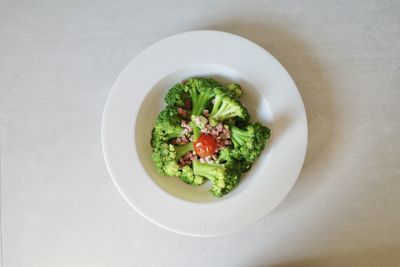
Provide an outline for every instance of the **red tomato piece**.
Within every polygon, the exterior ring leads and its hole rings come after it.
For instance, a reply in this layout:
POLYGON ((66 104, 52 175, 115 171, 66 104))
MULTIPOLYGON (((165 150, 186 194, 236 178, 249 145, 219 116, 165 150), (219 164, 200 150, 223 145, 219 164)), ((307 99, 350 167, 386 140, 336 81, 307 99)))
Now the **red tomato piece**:
POLYGON ((211 136, 206 134, 202 133, 198 139, 198 140, 194 142, 194 149, 197 155, 201 157, 202 158, 213 155, 216 152, 217 146, 216 140, 211 136))

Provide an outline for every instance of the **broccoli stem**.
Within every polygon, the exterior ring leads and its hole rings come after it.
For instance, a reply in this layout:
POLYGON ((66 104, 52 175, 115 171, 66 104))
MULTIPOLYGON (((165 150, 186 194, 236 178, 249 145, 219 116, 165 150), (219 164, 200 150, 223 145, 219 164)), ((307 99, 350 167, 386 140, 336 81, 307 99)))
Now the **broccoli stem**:
POLYGON ((221 95, 216 95, 216 97, 214 99, 214 104, 212 110, 210 114, 211 117, 214 117, 220 108, 223 101, 222 102, 223 98, 221 95))
POLYGON ((174 146, 176 153, 175 159, 178 160, 182 157, 187 153, 191 151, 193 151, 193 143, 189 142, 191 143, 189 143, 182 145, 176 145, 174 146))
POLYGON ((197 175, 205 177, 214 182, 215 181, 220 180, 220 176, 218 176, 219 173, 215 170, 221 168, 220 172, 224 168, 223 165, 217 164, 201 163, 200 161, 196 160, 194 161, 193 162, 193 171, 195 175, 197 175))
POLYGON ((192 115, 199 116, 197 115, 201 115, 211 97, 207 95, 203 94, 200 94, 196 100, 196 101, 194 104, 192 111, 192 115))
POLYGON ((197 141, 197 140, 200 136, 201 135, 201 131, 199 127, 195 126, 193 128, 193 142, 197 141))
POLYGON ((213 96, 212 94, 206 93, 198 93, 195 88, 191 90, 192 102, 192 115, 193 115, 197 116, 202 114, 204 109, 205 109, 209 101, 213 96))
POLYGON ((193 168, 193 173, 198 176, 204 177, 208 179, 212 182, 212 187, 210 190, 213 194, 213 195, 218 197, 222 197, 224 193, 223 191, 226 186, 225 179, 227 178, 226 176, 225 169, 224 165, 217 164, 201 163, 199 161, 195 160, 192 164, 193 168))

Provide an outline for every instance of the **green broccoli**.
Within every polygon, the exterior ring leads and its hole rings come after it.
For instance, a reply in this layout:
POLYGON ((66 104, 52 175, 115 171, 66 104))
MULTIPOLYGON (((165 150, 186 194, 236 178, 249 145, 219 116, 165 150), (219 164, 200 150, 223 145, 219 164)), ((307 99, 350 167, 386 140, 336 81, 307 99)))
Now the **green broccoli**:
POLYGON ((195 175, 191 166, 186 165, 186 166, 183 167, 179 175, 179 178, 183 181, 188 184, 195 185, 199 185, 203 184, 206 180, 204 177, 197 175, 195 175))
POLYGON ((193 150, 193 144, 189 143, 184 145, 174 145, 166 143, 160 143, 157 147, 153 148, 152 158, 155 165, 158 173, 167 176, 174 176, 179 178, 186 183, 193 185, 200 185, 204 183, 206 179, 203 177, 194 174, 192 167, 187 165, 180 168, 177 162, 180 158, 188 152, 193 150))
POLYGON ((169 89, 169 90, 167 94, 164 99, 167 104, 172 106, 179 107, 186 107, 188 103, 190 100, 189 94, 185 91, 183 86, 179 83, 178 83, 169 89))
POLYGON ((183 129, 181 125, 182 118, 179 115, 175 107, 171 106, 167 106, 159 115, 155 123, 152 133, 151 144, 153 148, 157 146, 160 142, 164 142, 181 136, 183 129))
POLYGON ((195 125, 192 125, 193 131, 193 140, 194 142, 197 141, 201 134, 201 129, 195 125))
POLYGON ((216 90, 216 94, 214 100, 214 104, 211 112, 209 118, 210 124, 214 126, 219 122, 231 119, 236 118, 246 121, 250 120, 250 116, 246 108, 237 100, 231 97, 226 93, 221 90, 216 90))
POLYGON ((242 90, 239 84, 233 83, 226 86, 226 88, 227 92, 231 95, 237 99, 239 99, 240 98, 242 94, 242 90))
POLYGON ((176 156, 175 159, 178 160, 186 154, 191 151, 193 151, 193 143, 189 143, 181 145, 174 145, 174 148, 176 152, 176 156))
POLYGON ((213 195, 217 197, 221 197, 229 192, 238 184, 240 177, 241 173, 236 167, 231 164, 226 164, 204 163, 200 163, 200 161, 194 160, 192 166, 193 164, 193 171, 194 175, 202 176, 208 179, 212 182, 212 187, 210 191, 213 195))
MULTIPOLYGON (((151 145, 153 149, 152 157, 157 170, 161 175, 178 177, 185 183, 196 186, 203 184, 206 180, 210 180, 212 184, 210 191, 215 197, 221 197, 235 188, 239 182, 241 174, 249 170, 256 159, 261 153, 270 137, 270 129, 258 123, 249 124, 250 116, 247 110, 239 100, 242 94, 242 88, 237 84, 233 83, 224 87, 215 80, 208 78, 192 78, 182 84, 178 83, 171 87, 164 99, 168 106, 158 115, 152 132, 151 145), (194 149, 194 144, 198 139, 205 127, 209 130, 208 122, 211 126, 215 126, 221 121, 230 128, 230 138, 233 143, 219 150, 216 159, 212 162, 202 163, 198 160, 194 160, 183 166, 181 158, 194 149), (175 139, 180 137, 187 139, 182 135, 191 134, 190 142, 186 144, 173 144, 175 139), (206 108, 209 112, 205 112, 206 108)), ((186 163, 190 162, 185 159, 186 163)))
POLYGON ((193 144, 191 143, 186 144, 182 145, 175 145, 169 144, 165 142, 164 143, 160 142, 157 146, 153 148, 153 152, 152 157, 157 169, 159 173, 167 176, 180 176, 180 172, 178 163, 179 159, 183 157, 187 153, 193 150, 193 144))
POLYGON ((221 149, 218 154, 217 163, 222 164, 230 164, 231 166, 235 166, 241 174, 242 173, 247 172, 251 167, 252 166, 252 162, 250 162, 244 159, 242 155, 238 153, 235 153, 238 151, 231 148, 226 147, 222 149, 221 149))
POLYGON ((234 126, 231 127, 231 139, 234 145, 234 151, 232 152, 237 158, 240 154, 247 162, 254 162, 256 158, 260 155, 270 137, 270 129, 258 123, 247 125, 244 130, 234 126))
POLYGON ((209 104, 211 100, 215 95, 215 88, 223 88, 219 83, 212 79, 202 78, 192 78, 187 81, 184 86, 186 92, 188 92, 191 98, 192 106, 192 115, 199 116, 197 115, 202 115, 203 111, 209 104))
POLYGON ((178 176, 180 172, 179 171, 179 166, 176 160, 176 152, 174 147, 172 144, 164 143, 163 143, 158 145, 158 146, 153 148, 153 151, 152 158, 158 172, 163 175, 170 176, 178 176))

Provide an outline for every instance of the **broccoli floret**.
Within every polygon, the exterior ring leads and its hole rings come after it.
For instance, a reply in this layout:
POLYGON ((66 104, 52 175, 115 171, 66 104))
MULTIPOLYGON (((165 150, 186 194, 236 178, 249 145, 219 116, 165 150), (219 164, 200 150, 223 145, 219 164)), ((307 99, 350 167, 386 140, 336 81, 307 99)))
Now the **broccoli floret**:
POLYGON ((233 126, 231 128, 231 139, 234 145, 234 151, 232 152, 237 158, 240 154, 247 162, 253 162, 261 153, 270 137, 270 129, 264 126, 257 122, 253 125, 249 124, 243 129, 233 126))
POLYGON ((233 83, 231 84, 230 84, 226 86, 226 90, 234 97, 238 99, 240 98, 242 94, 242 90, 239 84, 233 83))
POLYGON ((153 148, 152 158, 158 172, 159 173, 166 176, 174 176, 179 178, 186 183, 193 185, 200 185, 204 183, 206 179, 203 177, 194 174, 191 166, 187 165, 181 168, 177 162, 180 158, 188 152, 193 150, 193 144, 189 143, 184 145, 174 145, 166 143, 160 143, 157 147, 153 148))
POLYGON ((218 156, 217 163, 222 164, 228 164, 237 168, 238 172, 243 173, 247 171, 251 168, 252 164, 253 163, 246 160, 245 160, 241 154, 237 153, 236 154, 237 150, 225 147, 219 151, 218 156))
POLYGON ((183 167, 180 173, 179 178, 183 181, 188 184, 195 185, 200 185, 202 184, 207 180, 203 177, 198 175, 194 175, 193 170, 191 166, 186 165, 186 166, 183 167))
POLYGON ((169 89, 169 90, 167 94, 164 99, 167 104, 172 106, 179 107, 186 107, 187 105, 187 101, 191 101, 190 100, 189 94, 185 91, 183 86, 179 83, 178 83, 169 89))
POLYGON ((231 97, 225 93, 221 90, 217 90, 214 100, 214 104, 211 112, 209 118, 211 125, 215 126, 219 122, 235 118, 238 118, 245 121, 249 121, 250 116, 246 108, 237 100, 231 97))
POLYGON ((174 145, 160 142, 157 146, 153 148, 152 158, 156 167, 158 173, 162 175, 179 177, 183 182, 193 185, 200 185, 204 183, 206 179, 204 177, 194 174, 192 167, 187 165, 180 168, 178 163, 179 159, 187 153, 193 150, 193 143, 190 143, 182 145, 174 145))
POLYGON ((188 80, 185 84, 184 88, 186 92, 188 92, 191 98, 192 106, 192 115, 198 116, 202 114, 204 109, 208 106, 211 100, 215 95, 215 88, 223 88, 219 83, 212 79, 202 78, 193 78, 188 80))
POLYGON ((222 85, 218 82, 215 80, 211 78, 197 77, 193 77, 185 82, 185 86, 191 86, 193 85, 197 87, 205 87, 218 88, 222 88, 222 85))
POLYGON ((167 123, 175 126, 181 124, 182 118, 179 114, 177 110, 178 109, 173 106, 170 105, 166 106, 164 110, 162 110, 157 118, 156 123, 157 124, 167 123))
POLYGON ((177 162, 176 161, 176 152, 174 146, 171 144, 166 143, 162 143, 153 149, 152 159, 153 159, 155 165, 158 172, 163 175, 170 176, 178 176, 180 172, 179 171, 179 166, 177 162))
POLYGON ((155 164, 159 173, 168 176, 180 176, 181 174, 177 161, 181 158, 187 153, 193 150, 193 144, 189 143, 184 145, 174 145, 160 142, 157 146, 153 148, 153 152, 152 157, 155 164))
POLYGON ((155 123, 154 127, 152 131, 152 135, 151 144, 153 148, 157 146, 160 142, 164 142, 174 138, 180 137, 182 133, 183 129, 181 125, 182 118, 179 115, 175 107, 171 106, 167 106, 159 115, 155 123))
POLYGON ((231 191, 238 183, 240 178, 241 172, 231 164, 227 164, 201 163, 197 160, 193 162, 193 174, 204 177, 208 179, 212 182, 212 187, 210 191, 213 195, 217 197, 221 197, 231 191))

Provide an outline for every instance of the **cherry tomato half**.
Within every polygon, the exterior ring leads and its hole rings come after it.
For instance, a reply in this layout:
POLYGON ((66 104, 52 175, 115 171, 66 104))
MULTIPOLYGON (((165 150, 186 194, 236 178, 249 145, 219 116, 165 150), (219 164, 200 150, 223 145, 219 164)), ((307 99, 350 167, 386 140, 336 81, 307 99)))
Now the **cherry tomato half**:
POLYGON ((198 140, 194 142, 194 149, 197 155, 201 157, 202 158, 213 155, 216 151, 217 147, 217 144, 215 140, 212 136, 202 133, 198 139, 198 140))

